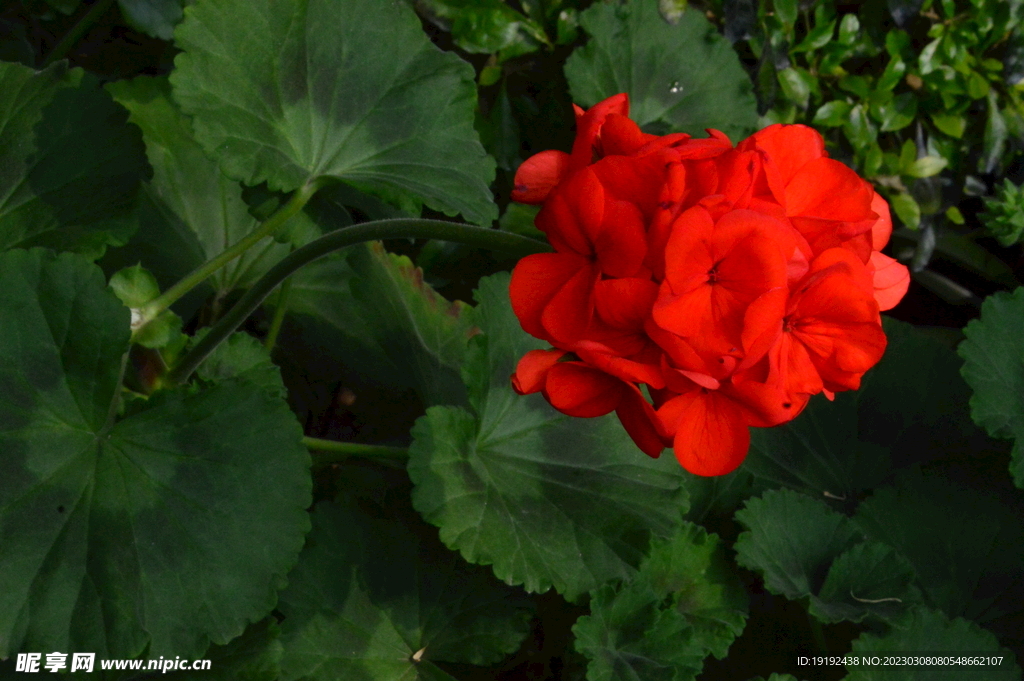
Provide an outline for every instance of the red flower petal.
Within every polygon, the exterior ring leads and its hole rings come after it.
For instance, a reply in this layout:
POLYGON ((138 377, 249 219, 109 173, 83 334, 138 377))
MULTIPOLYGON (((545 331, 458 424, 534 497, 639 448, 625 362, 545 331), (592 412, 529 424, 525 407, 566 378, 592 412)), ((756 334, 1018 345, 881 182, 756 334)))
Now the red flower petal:
POLYGON ((570 416, 581 417, 597 417, 611 412, 618 406, 623 394, 625 384, 620 380, 580 362, 561 362, 552 366, 548 372, 545 393, 548 400, 557 410, 570 416))
POLYGON ((897 261, 877 251, 873 251, 870 263, 873 268, 873 277, 874 297, 881 311, 889 310, 896 306, 904 296, 909 288, 910 278, 909 270, 897 261))
POLYGON ((552 297, 541 313, 541 324, 546 332, 559 344, 568 345, 584 337, 588 330, 594 313, 593 288, 600 276, 598 269, 592 264, 588 263, 569 279, 552 297))
POLYGON ((661 431, 661 422, 653 408, 646 400, 637 386, 629 385, 622 392, 622 397, 616 411, 617 416, 627 432, 639 448, 645 453, 653 458, 658 458, 670 440, 661 431))
POLYGON ((597 282, 594 291, 595 304, 599 317, 608 325, 618 329, 639 331, 643 330, 645 320, 649 315, 658 293, 658 285, 649 279, 628 277, 619 279, 607 279, 597 282))
POLYGON ((568 173, 570 156, 564 152, 556 150, 544 150, 532 156, 522 163, 516 171, 511 199, 517 202, 537 205, 543 203, 550 192, 568 173))
POLYGON ((686 470, 696 475, 707 476, 724 475, 736 469, 743 461, 749 448, 750 438, 742 408, 719 391, 699 389, 678 396, 665 403, 657 412, 667 431, 674 432, 674 448, 677 459, 686 470))
MULTIPOLYGON (((806 163, 796 172, 787 185, 785 198, 787 215, 836 221, 853 222, 878 219, 871 208, 874 192, 869 184, 843 163, 827 158, 819 158, 806 163)), ((808 241, 815 241, 808 236, 808 241)))
POLYGON ((737 146, 742 149, 755 148, 763 150, 776 168, 784 183, 788 183, 806 164, 816 159, 826 156, 823 137, 815 130, 807 126, 774 124, 763 129, 737 146))
POLYGON ((544 389, 549 369, 568 353, 561 350, 554 349, 552 350, 534 350, 527 353, 521 358, 511 379, 513 388, 520 395, 535 393, 544 389))
POLYGON ((569 253, 543 253, 530 255, 521 259, 513 270, 510 288, 510 295, 512 307, 524 330, 535 337, 550 340, 541 320, 545 308, 554 296, 574 277, 582 270, 589 270, 590 266, 589 260, 581 256, 569 253))

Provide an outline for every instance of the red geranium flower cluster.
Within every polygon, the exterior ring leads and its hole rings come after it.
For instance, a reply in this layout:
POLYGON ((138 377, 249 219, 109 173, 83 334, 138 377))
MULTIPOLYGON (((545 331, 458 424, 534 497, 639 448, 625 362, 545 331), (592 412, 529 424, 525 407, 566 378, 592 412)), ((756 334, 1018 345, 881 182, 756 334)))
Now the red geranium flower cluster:
POLYGON ((640 449, 654 457, 670 445, 684 468, 699 475, 722 475, 737 468, 749 448, 749 426, 770 427, 794 419, 814 394, 858 389, 862 374, 880 360, 886 344, 879 313, 894 306, 908 290, 908 269, 880 252, 892 232, 888 205, 867 182, 843 164, 827 157, 821 135, 802 125, 772 125, 733 147, 726 135, 710 129, 707 140, 680 134, 657 136, 643 133, 628 117, 628 98, 622 93, 577 114, 577 132, 572 152, 546 151, 532 156, 517 170, 513 200, 543 205, 535 221, 556 251, 521 259, 511 276, 511 304, 524 330, 553 346, 523 356, 511 381, 519 394, 541 392, 556 409, 571 416, 595 417, 614 411, 640 449), (646 399, 639 385, 646 385, 653 404, 646 399))

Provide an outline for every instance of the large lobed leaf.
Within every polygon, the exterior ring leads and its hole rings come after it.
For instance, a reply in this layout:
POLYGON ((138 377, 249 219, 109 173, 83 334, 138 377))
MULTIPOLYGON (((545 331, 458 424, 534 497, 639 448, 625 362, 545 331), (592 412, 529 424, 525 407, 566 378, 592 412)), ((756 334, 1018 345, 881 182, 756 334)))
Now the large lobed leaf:
POLYGON ((123 244, 135 229, 134 206, 140 182, 148 171, 138 129, 125 125, 126 115, 99 86, 97 80, 80 69, 68 70, 62 61, 38 72, 20 64, 0 62, 0 150, 0 250, 18 247, 47 246, 64 250, 77 250, 94 258, 102 254, 107 246, 123 244))
POLYGON ((520 356, 541 344, 522 331, 509 304, 507 274, 481 279, 476 314, 482 333, 474 338, 464 368, 471 410, 459 407, 433 407, 415 425, 408 472, 414 483, 413 504, 429 522, 440 527, 442 540, 472 563, 492 564, 496 575, 509 584, 523 584, 528 591, 545 591, 553 586, 571 601, 611 579, 625 579, 634 573, 650 537, 670 537, 679 526, 687 504, 678 464, 671 457, 653 460, 640 453, 613 416, 590 420, 568 418, 554 411, 540 395, 517 396, 508 381, 520 356))
POLYGON ((467 564, 436 541, 422 537, 394 518, 374 518, 347 499, 341 503, 321 502, 314 511, 312 532, 279 605, 285 616, 282 634, 285 652, 282 662, 282 681, 305 679, 331 681, 338 678, 376 681, 449 678, 433 661, 493 664, 517 648, 528 630, 529 609, 524 594, 497 583, 487 571, 467 564))
POLYGON ((176 100, 193 116, 197 139, 231 177, 252 185, 267 181, 271 189, 290 191, 316 180, 337 179, 410 207, 421 203, 449 214, 462 213, 471 223, 488 224, 498 216, 487 187, 494 175, 494 162, 483 151, 473 127, 476 98, 473 68, 454 54, 441 52, 424 34, 415 13, 403 3, 366 0, 201 0, 186 10, 186 17, 174 35, 181 50, 171 79, 176 100))
POLYGON ((1024 446, 1021 439, 1024 434, 1024 345, 1020 342, 1024 333, 1024 286, 1011 293, 1001 292, 987 298, 983 304, 981 318, 970 322, 965 329, 966 340, 958 347, 959 354, 965 361, 962 372, 964 378, 974 391, 970 403, 972 419, 994 437, 1015 439, 1011 469, 1015 484, 1024 489, 1024 446))
POLYGON ((631 104, 631 117, 642 126, 658 123, 673 130, 702 136, 705 128, 720 129, 735 140, 754 132, 757 120, 757 108, 750 81, 733 49, 697 9, 685 10, 674 25, 660 15, 658 0, 631 0, 625 3, 598 2, 580 15, 580 23, 590 38, 588 44, 576 50, 566 62, 565 71, 574 101, 586 107, 620 92, 628 92, 631 104))
POLYGON ((309 502, 308 454, 300 444, 301 431, 283 399, 234 378, 208 388, 157 393, 120 421, 116 420, 121 362, 128 349, 129 312, 106 286, 99 269, 78 256, 37 250, 0 253, 0 315, 6 322, 0 341, 0 575, 0 657, 24 650, 87 650, 104 657, 134 658, 148 648, 149 656, 200 656, 210 641, 224 644, 272 608, 285 573, 297 557, 309 521, 304 511, 309 502))
POLYGON ((709 653, 720 659, 725 656, 732 641, 743 631, 747 612, 747 595, 724 548, 716 536, 691 523, 685 523, 676 535, 666 541, 654 541, 637 574, 624 584, 608 584, 592 593, 590 615, 581 617, 573 627, 576 648, 589 658, 587 681, 614 681, 630 679, 641 681, 691 681, 702 671, 704 659, 709 653))

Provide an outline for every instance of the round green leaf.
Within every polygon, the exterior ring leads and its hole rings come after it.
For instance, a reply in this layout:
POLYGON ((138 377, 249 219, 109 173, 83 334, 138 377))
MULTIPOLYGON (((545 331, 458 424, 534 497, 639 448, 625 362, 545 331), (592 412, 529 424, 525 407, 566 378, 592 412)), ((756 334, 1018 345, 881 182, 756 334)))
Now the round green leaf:
POLYGON ((852 547, 840 555, 833 561, 820 592, 810 597, 809 611, 818 619, 827 623, 837 622, 845 620, 859 622, 869 615, 888 620, 900 615, 910 602, 919 601, 919 594, 912 586, 915 576, 915 571, 908 561, 890 546, 875 542, 863 542, 852 547))
POLYGON ((751 83, 734 50, 700 12, 691 8, 684 12, 675 25, 668 23, 658 12, 658 0, 632 0, 626 4, 598 2, 580 15, 581 24, 590 37, 589 43, 575 51, 566 62, 565 71, 574 101, 586 107, 620 92, 628 92, 631 104, 631 116, 640 126, 660 122, 678 131, 702 135, 705 128, 720 129, 735 140, 753 132, 757 123, 757 111, 751 83))
POLYGON ((559 414, 539 395, 517 396, 508 379, 521 355, 543 345, 523 332, 510 307, 507 274, 481 280, 476 313, 482 334, 474 338, 463 372, 472 411, 455 407, 433 407, 414 426, 408 473, 415 484, 412 502, 428 521, 441 528, 441 539, 472 563, 492 564, 498 578, 540 593, 553 586, 571 601, 612 578, 623 579, 633 574, 650 537, 669 537, 680 524, 687 503, 679 466, 671 456, 654 461, 639 451, 613 416, 594 419, 574 419, 559 414))
POLYGON ((971 417, 993 437, 1015 439, 1011 469, 1015 484, 1024 489, 1024 417, 1024 350, 1020 341, 1024 328, 1024 286, 1011 293, 1000 292, 988 297, 983 304, 981 318, 970 322, 965 329, 966 340, 959 346, 958 352, 965 361, 961 373, 974 392, 970 400, 971 417))
POLYGON ((278 606, 285 616, 281 634, 286 652, 282 661, 282 681, 301 679, 388 681, 395 679, 432 679, 440 674, 433 661, 493 664, 517 649, 528 631, 529 608, 523 593, 496 582, 487 570, 465 564, 457 555, 391 518, 374 519, 347 500, 344 504, 321 502, 313 514, 313 530, 278 606))
MULTIPOLYGON (((107 84, 107 89, 130 113, 130 121, 141 128, 148 158, 154 170, 153 179, 143 185, 139 230, 126 247, 112 253, 104 262, 108 265, 142 263, 164 287, 168 287, 254 230, 258 223, 249 213, 239 183, 225 176, 215 162, 209 159, 193 135, 191 123, 172 101, 167 78, 142 77, 107 84)), ((289 247, 267 239, 220 270, 206 281, 219 299, 233 290, 249 286, 277 261, 289 252, 289 247)), ((296 215, 289 224, 302 218, 296 215)))
POLYGON ((747 611, 747 596, 718 537, 688 522, 670 540, 653 542, 650 556, 643 562, 637 575, 623 585, 606 585, 592 594, 590 615, 581 617, 573 627, 576 649, 589 658, 587 677, 588 681, 609 681, 623 679, 641 679, 645 681, 691 681, 702 671, 704 658, 710 654, 724 658, 732 641, 743 632, 747 611))
POLYGON ((747 530, 738 536, 735 546, 738 563, 761 573, 769 591, 795 600, 817 592, 823 583, 829 566, 836 557, 859 541, 860 535, 855 526, 844 516, 829 509, 824 503, 790 490, 770 490, 761 497, 750 499, 742 510, 736 512, 736 518, 747 530))
POLYGON ((488 224, 498 216, 487 187, 494 175, 494 162, 484 153, 473 126, 476 96, 473 67, 455 55, 443 52, 427 39, 414 12, 404 3, 369 0, 200 0, 189 8, 174 37, 182 50, 171 78, 175 98, 193 118, 197 139, 230 176, 251 185, 267 181, 271 189, 289 191, 314 181, 334 178, 408 206, 421 202, 448 214, 462 213, 471 223, 488 224))
POLYGON ((80 257, 37 250, 0 254, 0 317, 6 321, 0 341, 0 546, 0 657, 27 650, 92 650, 102 657, 131 658, 140 654, 200 657, 209 642, 225 643, 272 609, 285 572, 294 562, 309 522, 304 510, 309 501, 308 455, 300 445, 301 431, 285 402, 238 380, 207 389, 158 393, 122 421, 115 421, 121 362, 128 348, 129 312, 106 286, 100 270, 80 257))
POLYGON ((38 72, 20 64, 0 62, 0 92, 5 93, 0 105, 0 250, 18 247, 47 246, 62 250, 77 250, 93 258, 102 254, 108 245, 122 245, 135 229, 134 208, 139 184, 148 172, 139 130, 125 124, 126 114, 98 85, 97 80, 80 69, 68 70, 63 61, 38 72))
POLYGON ((960 681, 973 677, 987 681, 1018 681, 1021 677, 1021 670, 1010 651, 1000 647, 994 635, 971 622, 959 618, 950 620, 941 612, 920 608, 911 612, 884 635, 863 634, 852 642, 852 652, 861 656, 923 655, 952 656, 995 656, 1001 658, 1001 664, 985 667, 953 665, 919 666, 896 666, 868 665, 848 666, 849 673, 844 681, 960 681))

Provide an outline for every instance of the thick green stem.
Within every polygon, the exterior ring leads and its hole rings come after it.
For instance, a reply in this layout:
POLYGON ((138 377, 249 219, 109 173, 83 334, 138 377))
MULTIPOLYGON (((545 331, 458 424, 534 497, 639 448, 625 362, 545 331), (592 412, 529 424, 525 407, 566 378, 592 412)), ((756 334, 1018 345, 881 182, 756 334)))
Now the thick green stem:
POLYGON ((329 253, 366 241, 397 238, 425 238, 449 241, 505 252, 518 256, 551 251, 549 244, 508 232, 443 221, 412 218, 402 218, 365 223, 341 229, 314 240, 285 257, 254 284, 229 312, 224 315, 166 377, 171 384, 184 382, 212 350, 239 327, 245 320, 280 283, 301 267, 329 253))
POLYGON ((353 456, 366 458, 379 459, 404 462, 409 456, 408 448, 352 443, 309 437, 304 437, 301 443, 309 449, 318 452, 314 457, 314 464, 320 466, 344 461, 353 456))
POLYGON ((281 208, 251 233, 183 278, 141 309, 142 320, 138 327, 140 329, 150 321, 229 262, 240 256, 263 239, 274 234, 292 217, 300 212, 320 187, 321 183, 311 182, 296 191, 287 204, 281 208))
POLYGON ((43 67, 47 66, 63 58, 70 50, 109 9, 114 4, 114 0, 97 0, 51 51, 44 60, 43 67))
POLYGON ((275 306, 274 316, 264 343, 266 350, 270 353, 276 345, 276 341, 282 326, 287 312, 288 298, 293 279, 289 277, 281 284, 275 306))

